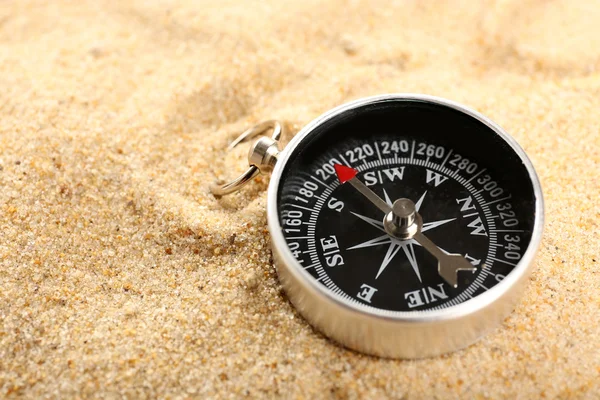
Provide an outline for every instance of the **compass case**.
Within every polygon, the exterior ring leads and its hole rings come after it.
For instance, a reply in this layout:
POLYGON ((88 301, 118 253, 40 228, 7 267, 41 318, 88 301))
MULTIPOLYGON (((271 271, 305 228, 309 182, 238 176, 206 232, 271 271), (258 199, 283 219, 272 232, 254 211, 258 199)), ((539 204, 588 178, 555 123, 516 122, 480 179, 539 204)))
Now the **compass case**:
POLYGON ((431 96, 408 94, 391 94, 362 99, 337 107, 314 120, 299 132, 279 156, 269 185, 267 207, 268 225, 272 240, 272 249, 279 278, 292 303, 313 326, 330 338, 349 348, 372 355, 395 358, 419 358, 439 355, 466 347, 500 325, 505 317, 512 311, 526 284, 534 264, 534 258, 541 239, 544 216, 541 186, 531 162, 516 141, 497 125, 482 115, 457 103, 431 96), (425 103, 449 109, 475 121, 500 138, 504 146, 511 149, 518 164, 530 181, 534 199, 530 204, 535 214, 532 219, 531 239, 519 260, 508 274, 487 290, 467 300, 444 308, 410 311, 392 311, 349 300, 325 287, 298 262, 287 244, 280 221, 279 198, 283 174, 295 151, 307 139, 313 140, 311 134, 326 124, 333 125, 335 121, 367 106, 398 101, 425 103))

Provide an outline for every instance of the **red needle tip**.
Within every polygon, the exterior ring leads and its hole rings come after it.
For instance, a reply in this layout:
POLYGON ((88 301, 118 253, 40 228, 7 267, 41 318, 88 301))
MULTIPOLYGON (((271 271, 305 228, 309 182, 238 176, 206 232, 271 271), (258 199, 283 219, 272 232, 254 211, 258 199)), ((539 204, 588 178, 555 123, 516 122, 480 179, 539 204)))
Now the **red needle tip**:
POLYGON ((357 171, 358 170, 338 164, 333 164, 336 173, 339 180, 342 184, 350 180, 356 176, 357 175, 357 171))

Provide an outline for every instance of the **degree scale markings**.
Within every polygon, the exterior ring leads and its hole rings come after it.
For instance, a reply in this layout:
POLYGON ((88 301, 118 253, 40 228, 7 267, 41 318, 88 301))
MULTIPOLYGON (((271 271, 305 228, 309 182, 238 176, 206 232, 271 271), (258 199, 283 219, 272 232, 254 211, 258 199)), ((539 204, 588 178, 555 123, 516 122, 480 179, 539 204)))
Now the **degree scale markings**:
MULTIPOLYGON (((487 223, 490 241, 487 256, 475 281, 457 297, 440 307, 447 307, 464 301, 472 296, 478 288, 488 289, 483 283, 494 261, 503 262, 495 257, 497 247, 503 247, 497 243, 496 232, 524 232, 520 230, 497 230, 494 219, 498 216, 493 216, 488 206, 511 199, 510 195, 497 199, 486 201, 482 196, 483 189, 478 190, 470 183, 483 173, 486 169, 478 169, 475 175, 470 174, 469 180, 461 175, 461 171, 457 168, 453 170, 443 166, 449 159, 453 151, 445 151, 444 161, 440 164, 431 161, 429 156, 427 160, 416 158, 414 153, 417 142, 413 139, 411 149, 410 159, 405 157, 398 158, 398 152, 394 152, 393 158, 383 158, 378 141, 373 142, 376 152, 371 161, 362 158, 362 163, 353 166, 361 173, 373 168, 398 165, 409 166, 419 166, 431 169, 452 178, 464 187, 473 197, 482 210, 487 223)), ((314 226, 324 205, 339 184, 331 175, 326 181, 315 177, 313 169, 312 173, 306 173, 311 179, 323 187, 323 191, 319 196, 315 196, 316 202, 311 208, 297 205, 290 202, 289 206, 311 212, 309 213, 313 228, 304 236, 285 237, 289 240, 309 240, 310 252, 311 259, 317 259, 306 269, 313 268, 318 272, 318 279, 335 292, 341 294, 349 300, 364 305, 345 293, 328 278, 327 273, 318 258, 315 244, 316 240, 314 226)), ((342 154, 338 154, 332 158, 339 158, 345 165, 350 165, 342 154)), ((328 158, 327 153, 322 158, 328 158)), ((315 163, 314 168, 319 167, 315 163)))
MULTIPOLYGON (((417 160, 417 165, 421 165, 430 167, 437 170, 436 165, 428 162, 423 162, 422 160, 417 160)), ((460 178, 457 174, 457 172, 448 171, 444 171, 446 172, 450 175, 451 175, 456 179, 456 178, 460 178)), ((335 184, 329 187, 329 192, 332 191, 336 185, 335 184)), ((318 208, 314 210, 314 214, 318 214, 319 210, 320 212, 320 207, 318 207, 318 208)), ((471 293, 466 293, 467 297, 471 297, 471 293)), ((364 167, 360 168, 357 168, 361 171, 365 169, 364 167)), ((473 194, 473 189, 469 187, 469 189, 473 194)), ((383 164, 392 164, 388 162, 386 163, 383 164)), ((324 201, 325 196, 322 196, 324 201)), ((400 160, 403 161, 405 160, 400 160)))

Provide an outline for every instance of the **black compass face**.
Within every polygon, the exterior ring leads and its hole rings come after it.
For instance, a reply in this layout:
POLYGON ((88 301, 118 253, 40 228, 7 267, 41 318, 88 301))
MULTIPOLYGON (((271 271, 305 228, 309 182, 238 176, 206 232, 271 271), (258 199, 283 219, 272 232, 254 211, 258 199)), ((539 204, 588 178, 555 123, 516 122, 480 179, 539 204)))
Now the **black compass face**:
POLYGON ((349 302, 390 311, 419 311, 449 307, 469 300, 488 290, 507 276, 519 262, 529 245, 534 225, 536 200, 530 175, 516 151, 494 130, 474 117, 444 105, 418 100, 393 100, 363 106, 342 113, 315 128, 293 151, 284 169, 279 186, 278 201, 279 219, 286 242, 298 264, 325 288, 349 302), (471 271, 458 271, 456 287, 439 275, 437 258, 414 238, 400 239, 389 234, 384 225, 385 213, 356 188, 356 181, 369 189, 390 207, 397 199, 410 199, 422 221, 421 232, 444 254, 459 254, 475 268, 471 271), (354 175, 354 182, 344 182, 354 175))

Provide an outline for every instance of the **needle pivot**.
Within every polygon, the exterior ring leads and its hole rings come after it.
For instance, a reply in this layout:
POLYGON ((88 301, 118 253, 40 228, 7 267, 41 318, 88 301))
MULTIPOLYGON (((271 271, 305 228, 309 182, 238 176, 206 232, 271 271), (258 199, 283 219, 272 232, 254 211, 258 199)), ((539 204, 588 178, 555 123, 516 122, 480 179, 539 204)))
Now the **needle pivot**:
POLYGON ((412 239, 416 233, 420 232, 422 227, 422 220, 416 209, 414 202, 406 198, 400 198, 394 202, 391 208, 391 211, 386 214, 383 221, 385 230, 389 235, 398 239, 405 240, 412 239))
POLYGON ((416 210, 414 202, 413 203, 410 199, 403 198, 396 200, 393 204, 392 208, 393 216, 393 222, 400 227, 413 225, 415 218, 416 210))

